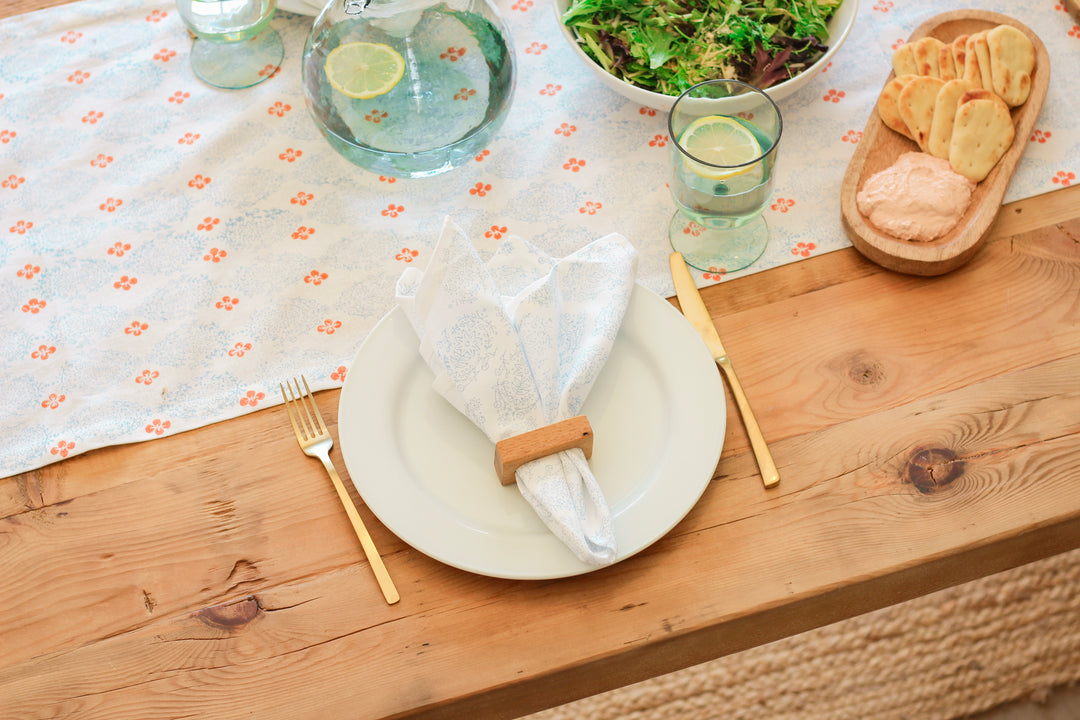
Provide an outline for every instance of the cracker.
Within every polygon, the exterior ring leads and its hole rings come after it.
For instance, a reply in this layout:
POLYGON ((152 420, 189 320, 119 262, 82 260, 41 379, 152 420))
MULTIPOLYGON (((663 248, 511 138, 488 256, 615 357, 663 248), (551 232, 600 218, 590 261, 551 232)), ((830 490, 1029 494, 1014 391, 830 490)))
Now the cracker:
POLYGON ((923 76, 940 77, 939 64, 939 52, 945 43, 934 37, 926 36, 914 42, 913 53, 916 66, 917 74, 923 76))
POLYGON ((914 139, 906 124, 899 114, 898 103, 899 96, 904 86, 917 77, 913 74, 904 74, 894 78, 887 83, 880 94, 877 105, 879 116, 886 126, 910 139, 914 139))
POLYGON ((937 94, 933 115, 927 150, 930 154, 945 160, 949 160, 950 146, 957 109, 964 94, 970 90, 975 89, 975 85, 969 81, 961 79, 955 79, 945 83, 937 94))
POLYGON ((964 48, 965 60, 964 71, 961 77, 964 79, 974 83, 979 87, 983 87, 982 82, 982 75, 976 50, 976 40, 974 35, 969 35, 965 41, 965 50, 964 48))
POLYGON ((973 45, 977 56, 980 75, 981 88, 992 89, 992 84, 990 64, 990 57, 987 39, 988 30, 984 30, 971 36, 974 41, 973 45))
POLYGON ((898 77, 905 75, 916 75, 918 74, 913 52, 913 43, 905 43, 897 48, 894 52, 892 58, 892 65, 895 75, 898 77))
POLYGON ((1012 144, 1015 132, 1009 109, 1005 102, 993 92, 985 89, 975 89, 964 93, 957 110, 950 144, 949 159, 950 166, 958 173, 975 182, 981 182, 991 171, 1012 144))
POLYGON ((919 76, 909 82, 901 89, 897 103, 899 115, 909 129, 911 136, 923 151, 926 151, 930 133, 936 97, 945 83, 940 78, 929 76, 919 76))
POLYGON ((953 52, 953 48, 951 44, 943 44, 939 51, 938 63, 939 69, 939 77, 943 80, 947 82, 957 78, 958 76, 953 52))
POLYGON ((969 36, 966 33, 955 38, 950 45, 953 55, 956 72, 956 78, 961 78, 964 76, 966 52, 966 42, 969 36))
POLYGON ((1014 107, 1023 104, 1031 91, 1031 74, 1035 65, 1035 49, 1031 40, 1020 29, 1007 25, 1000 25, 988 31, 986 38, 989 55, 990 75, 993 89, 1009 106, 1014 107))

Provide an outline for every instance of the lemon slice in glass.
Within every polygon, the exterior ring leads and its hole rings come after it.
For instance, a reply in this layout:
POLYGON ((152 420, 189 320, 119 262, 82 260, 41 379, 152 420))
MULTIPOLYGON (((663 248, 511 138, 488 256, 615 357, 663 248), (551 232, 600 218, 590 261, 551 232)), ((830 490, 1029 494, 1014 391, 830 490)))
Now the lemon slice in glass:
POLYGON ((745 173, 756 166, 750 164, 740 167, 730 167, 751 163, 762 155, 762 149, 756 137, 747 127, 735 119, 727 116, 711 115, 699 118, 690 124, 679 138, 679 145, 699 163, 688 157, 684 161, 691 172, 708 179, 721 180, 745 173), (719 164, 726 167, 712 167, 719 164))
POLYGON ((366 99, 385 94, 395 87, 404 74, 405 63, 403 58, 396 50, 385 44, 362 42, 353 42, 338 46, 327 56, 324 66, 326 77, 334 89, 351 98, 366 99))

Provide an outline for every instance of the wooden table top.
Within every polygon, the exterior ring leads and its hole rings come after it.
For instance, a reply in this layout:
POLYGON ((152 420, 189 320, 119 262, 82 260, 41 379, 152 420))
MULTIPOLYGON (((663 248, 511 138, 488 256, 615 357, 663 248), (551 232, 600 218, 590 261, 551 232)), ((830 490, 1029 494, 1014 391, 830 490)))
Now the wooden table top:
MULTIPOLYGON (((0 614, 0 701, 5 717, 156 718, 511 718, 728 654, 1080 546, 1080 186, 1005 205, 985 246, 969 264, 941 278, 919 278, 882 270, 850 248, 723 283, 703 292, 781 471, 781 486, 765 491, 731 398, 723 455, 704 497, 673 531, 636 557, 584 576, 544 582, 498 580, 455 570, 410 549, 359 505, 402 595, 399 604, 387 606, 322 466, 300 453, 282 406, 149 443, 103 449, 0 481, 0 563, 5 611, 0 614)), ((335 437, 338 391, 317 394, 335 437)), ((57 3, 53 0, 14 0, 0 16, 57 3)), ((332 458, 348 478, 337 447, 332 458)))

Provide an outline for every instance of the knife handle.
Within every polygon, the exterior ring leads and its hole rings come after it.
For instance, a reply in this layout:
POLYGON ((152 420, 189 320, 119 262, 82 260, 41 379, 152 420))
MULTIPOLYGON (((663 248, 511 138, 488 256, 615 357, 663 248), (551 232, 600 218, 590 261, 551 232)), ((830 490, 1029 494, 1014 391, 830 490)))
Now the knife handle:
POLYGON ((742 417, 762 478, 765 488, 775 487, 780 481, 779 473, 740 383, 727 356, 716 361, 726 377, 732 390, 733 397, 742 417))

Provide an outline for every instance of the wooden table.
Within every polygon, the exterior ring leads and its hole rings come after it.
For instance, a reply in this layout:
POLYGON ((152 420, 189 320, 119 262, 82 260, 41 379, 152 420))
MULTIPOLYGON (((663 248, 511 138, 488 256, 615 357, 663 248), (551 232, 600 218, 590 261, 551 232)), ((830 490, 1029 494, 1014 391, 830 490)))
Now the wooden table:
MULTIPOLYGON (((361 506, 403 599, 386 606, 323 468, 300 453, 282 406, 150 443, 103 449, 0 482, 0 573, 5 610, 0 615, 0 703, 4 717, 155 718, 510 718, 718 657, 1080 546, 1080 186, 1004 206, 989 241, 969 265, 937 279, 898 275, 874 266, 850 248, 710 287, 703 294, 733 358, 783 476, 778 490, 763 489, 741 422, 729 400, 729 427, 716 475, 701 501, 670 534, 633 559, 582 577, 547 582, 505 581, 461 572, 429 559, 398 540, 361 506)), ((0 16, 57 3, 53 0, 15 0, 0 16)), ((317 395, 325 414, 336 421, 337 391, 317 395)))

